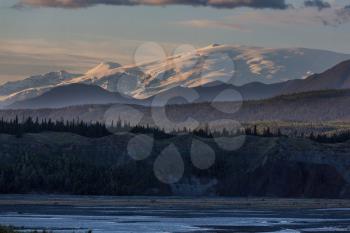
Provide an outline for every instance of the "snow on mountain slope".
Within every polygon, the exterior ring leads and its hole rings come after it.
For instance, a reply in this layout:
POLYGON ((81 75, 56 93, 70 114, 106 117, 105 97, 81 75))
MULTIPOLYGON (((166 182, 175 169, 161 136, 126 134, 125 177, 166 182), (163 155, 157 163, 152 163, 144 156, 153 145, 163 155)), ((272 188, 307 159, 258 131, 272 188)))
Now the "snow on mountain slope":
POLYGON ((65 71, 60 71, 58 72, 52 72, 42 75, 38 75, 32 76, 26 79, 12 82, 8 82, 0 86, 0 96, 4 96, 16 93, 24 90, 28 88, 34 88, 46 86, 51 85, 56 85, 76 77, 80 76, 80 74, 72 74, 65 71))
POLYGON ((98 65, 87 72, 86 73, 87 76, 92 76, 101 77, 103 76, 110 70, 121 67, 122 66, 118 63, 110 62, 105 62, 98 65))
POLYGON ((52 72, 42 75, 38 75, 32 76, 26 79, 12 82, 8 82, 0 86, 0 102, 1 100, 0 106, 4 106, 13 102, 35 97, 49 90, 53 87, 57 86, 66 81, 82 75, 80 74, 72 74, 65 71, 60 71, 58 72, 52 72))
POLYGON ((193 51, 172 56, 162 60, 149 62, 137 65, 122 66, 112 62, 100 64, 83 75, 75 75, 66 73, 59 75, 53 73, 31 77, 27 79, 13 83, 8 83, 0 87, 0 93, 3 101, 9 104, 17 100, 17 98, 26 99, 26 94, 31 97, 40 95, 43 91, 59 85, 76 83, 91 84, 99 86, 111 92, 117 92, 140 99, 146 98, 175 87, 196 87, 217 81, 221 81, 236 85, 241 85, 253 82, 275 83, 291 79, 300 79, 313 73, 321 72, 344 60, 350 59, 350 55, 327 51, 301 48, 285 49, 277 49, 254 47, 223 45, 214 44, 210 46, 193 51))
MULTIPOLYGON (((275 49, 252 47, 221 45, 213 45, 194 51, 169 57, 165 60, 149 62, 138 66, 134 65, 119 67, 121 66, 112 67, 94 75, 90 72, 83 76, 69 81, 70 83, 75 82, 80 82, 98 85, 110 91, 117 91, 140 99, 149 97, 177 86, 190 87, 195 87, 218 81, 222 81, 236 85, 243 85, 251 82, 274 83, 284 81, 290 79, 300 79, 312 73, 321 72, 338 63, 346 59, 350 59, 350 55, 331 52, 327 51, 297 48, 291 49, 275 49)), ((102 64, 97 67, 104 67, 102 64)))
POLYGON ((52 89, 37 97, 16 102, 6 107, 8 108, 21 109, 55 108, 63 107, 90 104, 99 104, 122 103, 133 103, 138 104, 138 100, 127 98, 123 96, 118 93, 110 92, 98 86, 93 85, 77 84, 73 84, 69 85, 63 85, 52 89))

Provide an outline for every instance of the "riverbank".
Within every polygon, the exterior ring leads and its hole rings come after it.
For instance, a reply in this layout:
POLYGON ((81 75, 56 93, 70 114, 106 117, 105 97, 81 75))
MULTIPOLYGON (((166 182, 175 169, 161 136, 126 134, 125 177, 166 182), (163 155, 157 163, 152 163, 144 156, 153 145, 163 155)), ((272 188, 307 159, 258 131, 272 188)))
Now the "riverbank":
POLYGON ((191 197, 153 197, 131 196, 89 196, 67 195, 25 195, 16 194, 12 195, 0 195, 0 206, 17 205, 54 205, 58 206, 62 205, 77 206, 87 206, 91 207, 95 206, 128 207, 126 206, 143 207, 180 207, 203 208, 230 208, 245 209, 249 208, 260 209, 311 209, 334 208, 350 208, 350 199, 298 199, 276 198, 232 198, 210 197, 199 197, 195 198, 191 197))

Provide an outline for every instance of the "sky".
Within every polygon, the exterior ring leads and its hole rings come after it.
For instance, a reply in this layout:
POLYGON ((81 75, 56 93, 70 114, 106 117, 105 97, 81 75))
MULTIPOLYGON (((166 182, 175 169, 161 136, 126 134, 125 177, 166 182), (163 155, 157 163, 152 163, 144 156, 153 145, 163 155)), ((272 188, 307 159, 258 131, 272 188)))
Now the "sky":
POLYGON ((153 42, 164 48, 166 55, 170 55, 180 46, 199 48, 214 43, 278 48, 300 47, 330 50, 350 54, 350 6, 350 1, 345 0, 160 0, 0 0, 0 83, 22 79, 32 75, 45 73, 50 71, 63 70, 79 73, 85 72, 99 63, 105 61, 112 61, 124 64, 132 64, 135 51, 145 43, 153 42))

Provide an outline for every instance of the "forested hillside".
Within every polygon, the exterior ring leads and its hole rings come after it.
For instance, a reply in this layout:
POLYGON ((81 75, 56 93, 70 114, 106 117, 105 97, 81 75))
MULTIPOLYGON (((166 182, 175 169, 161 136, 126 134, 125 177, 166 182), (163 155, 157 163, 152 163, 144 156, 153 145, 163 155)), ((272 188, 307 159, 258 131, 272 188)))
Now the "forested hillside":
POLYGON ((136 160, 129 155, 128 144, 136 135, 132 133, 124 133, 98 138, 90 138, 68 133, 39 133, 37 134, 24 134, 19 138, 14 135, 0 134, 0 181, 1 193, 55 193, 78 194, 119 195, 205 195, 301 197, 341 198, 350 196, 348 172, 350 168, 350 159, 348 155, 349 142, 332 144, 324 144, 301 138, 246 136, 244 145, 236 151, 227 151, 219 147, 215 139, 188 135, 183 135, 154 140, 150 156, 142 160, 136 160), (171 184, 164 183, 157 179, 154 172, 154 164, 161 152, 170 145, 179 148, 180 158, 183 162, 183 174, 178 182, 171 184), (214 151, 215 161, 208 169, 201 170, 192 163, 191 154, 191 145, 193 141, 206 144, 214 151))

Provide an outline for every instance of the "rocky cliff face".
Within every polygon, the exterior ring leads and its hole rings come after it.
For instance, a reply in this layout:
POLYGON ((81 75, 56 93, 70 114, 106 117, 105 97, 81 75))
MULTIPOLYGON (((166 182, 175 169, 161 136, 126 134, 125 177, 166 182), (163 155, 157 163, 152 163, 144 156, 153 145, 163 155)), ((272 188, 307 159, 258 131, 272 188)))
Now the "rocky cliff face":
MULTIPOLYGON (((206 139, 184 135, 171 138, 155 140, 150 155, 143 160, 134 160, 128 151, 129 143, 136 135, 130 134, 120 134, 97 139, 86 138, 71 134, 61 133, 44 133, 40 134, 27 134, 20 138, 7 135, 0 135, 0 193, 29 193, 34 192, 57 193, 123 195, 206 195, 239 196, 298 197, 329 198, 350 198, 350 159, 349 154, 350 142, 335 144, 321 144, 304 139, 280 138, 247 137, 244 145, 239 150, 231 152, 221 149, 213 139, 206 139), (155 174, 155 164, 161 153, 170 145, 174 145, 180 155, 177 161, 170 164, 171 172, 177 172, 176 167, 182 164, 182 171, 177 182, 169 184, 160 181, 155 174), (193 140, 198 140, 210 147, 214 151, 215 162, 207 169, 201 170, 194 165, 191 147, 193 140)), ((140 146, 140 151, 145 153, 146 149, 140 146)))

